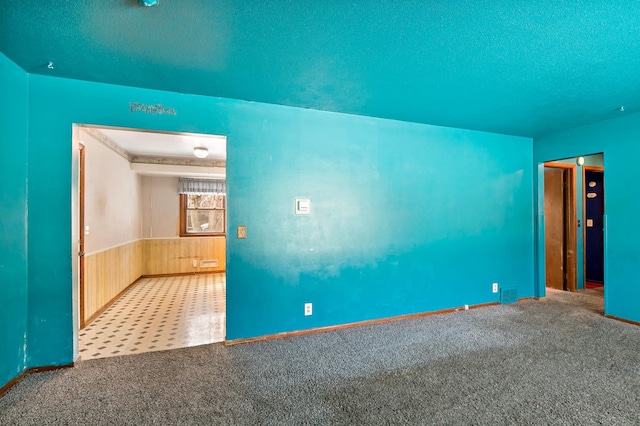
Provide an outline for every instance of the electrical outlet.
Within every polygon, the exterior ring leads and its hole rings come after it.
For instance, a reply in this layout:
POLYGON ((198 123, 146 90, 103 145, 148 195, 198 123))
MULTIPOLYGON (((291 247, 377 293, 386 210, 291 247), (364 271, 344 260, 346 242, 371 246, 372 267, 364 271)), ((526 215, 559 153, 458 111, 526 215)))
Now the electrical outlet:
POLYGON ((494 293, 498 293, 498 283, 493 283, 492 286, 492 292, 494 293))
POLYGON ((311 316, 312 314, 312 303, 305 303, 304 308, 304 315, 307 316, 311 316))
POLYGON ((197 267, 198 263, 199 262, 195 259, 193 259, 192 261, 192 265, 195 269, 197 267))

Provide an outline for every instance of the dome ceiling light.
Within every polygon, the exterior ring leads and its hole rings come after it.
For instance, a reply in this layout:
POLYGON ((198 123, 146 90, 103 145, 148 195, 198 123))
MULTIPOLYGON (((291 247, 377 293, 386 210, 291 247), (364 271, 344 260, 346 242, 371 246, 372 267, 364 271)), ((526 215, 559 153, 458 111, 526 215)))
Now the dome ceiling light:
POLYGON ((208 150, 206 147, 195 147, 193 152, 196 157, 199 158, 205 158, 209 155, 208 150))

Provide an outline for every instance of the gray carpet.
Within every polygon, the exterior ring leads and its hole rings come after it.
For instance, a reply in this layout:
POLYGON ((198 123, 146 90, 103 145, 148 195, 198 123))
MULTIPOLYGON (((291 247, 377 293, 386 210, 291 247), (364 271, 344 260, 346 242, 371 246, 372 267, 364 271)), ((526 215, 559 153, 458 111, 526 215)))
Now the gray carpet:
POLYGON ((627 425, 640 424, 640 328, 602 317, 602 301, 593 290, 580 294, 551 292, 547 299, 486 308, 225 348, 221 344, 81 362, 76 368, 30 375, 0 399, 0 424, 76 424, 80 425, 201 424, 478 424, 482 425, 521 424, 627 425))

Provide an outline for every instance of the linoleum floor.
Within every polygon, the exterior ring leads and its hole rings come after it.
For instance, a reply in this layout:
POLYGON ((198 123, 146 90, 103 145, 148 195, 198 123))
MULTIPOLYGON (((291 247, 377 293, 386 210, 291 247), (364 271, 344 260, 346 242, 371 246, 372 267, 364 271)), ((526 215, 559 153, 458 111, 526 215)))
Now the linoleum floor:
POLYGON ((195 275, 171 277, 145 278, 136 284, 124 295, 96 319, 80 331, 79 351, 81 360, 100 358, 195 346, 224 341, 225 336, 226 278, 224 273, 195 275))

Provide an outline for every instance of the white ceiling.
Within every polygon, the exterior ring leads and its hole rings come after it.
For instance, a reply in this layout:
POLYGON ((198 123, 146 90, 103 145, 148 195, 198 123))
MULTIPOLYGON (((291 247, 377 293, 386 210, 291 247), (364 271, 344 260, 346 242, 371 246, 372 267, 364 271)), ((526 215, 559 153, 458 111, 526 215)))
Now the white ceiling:
POLYGON ((196 159, 193 153, 194 147, 206 147, 210 153, 206 160, 226 160, 226 136, 184 133, 162 133, 138 130, 107 128, 95 128, 133 156, 178 158, 185 159, 196 159))

